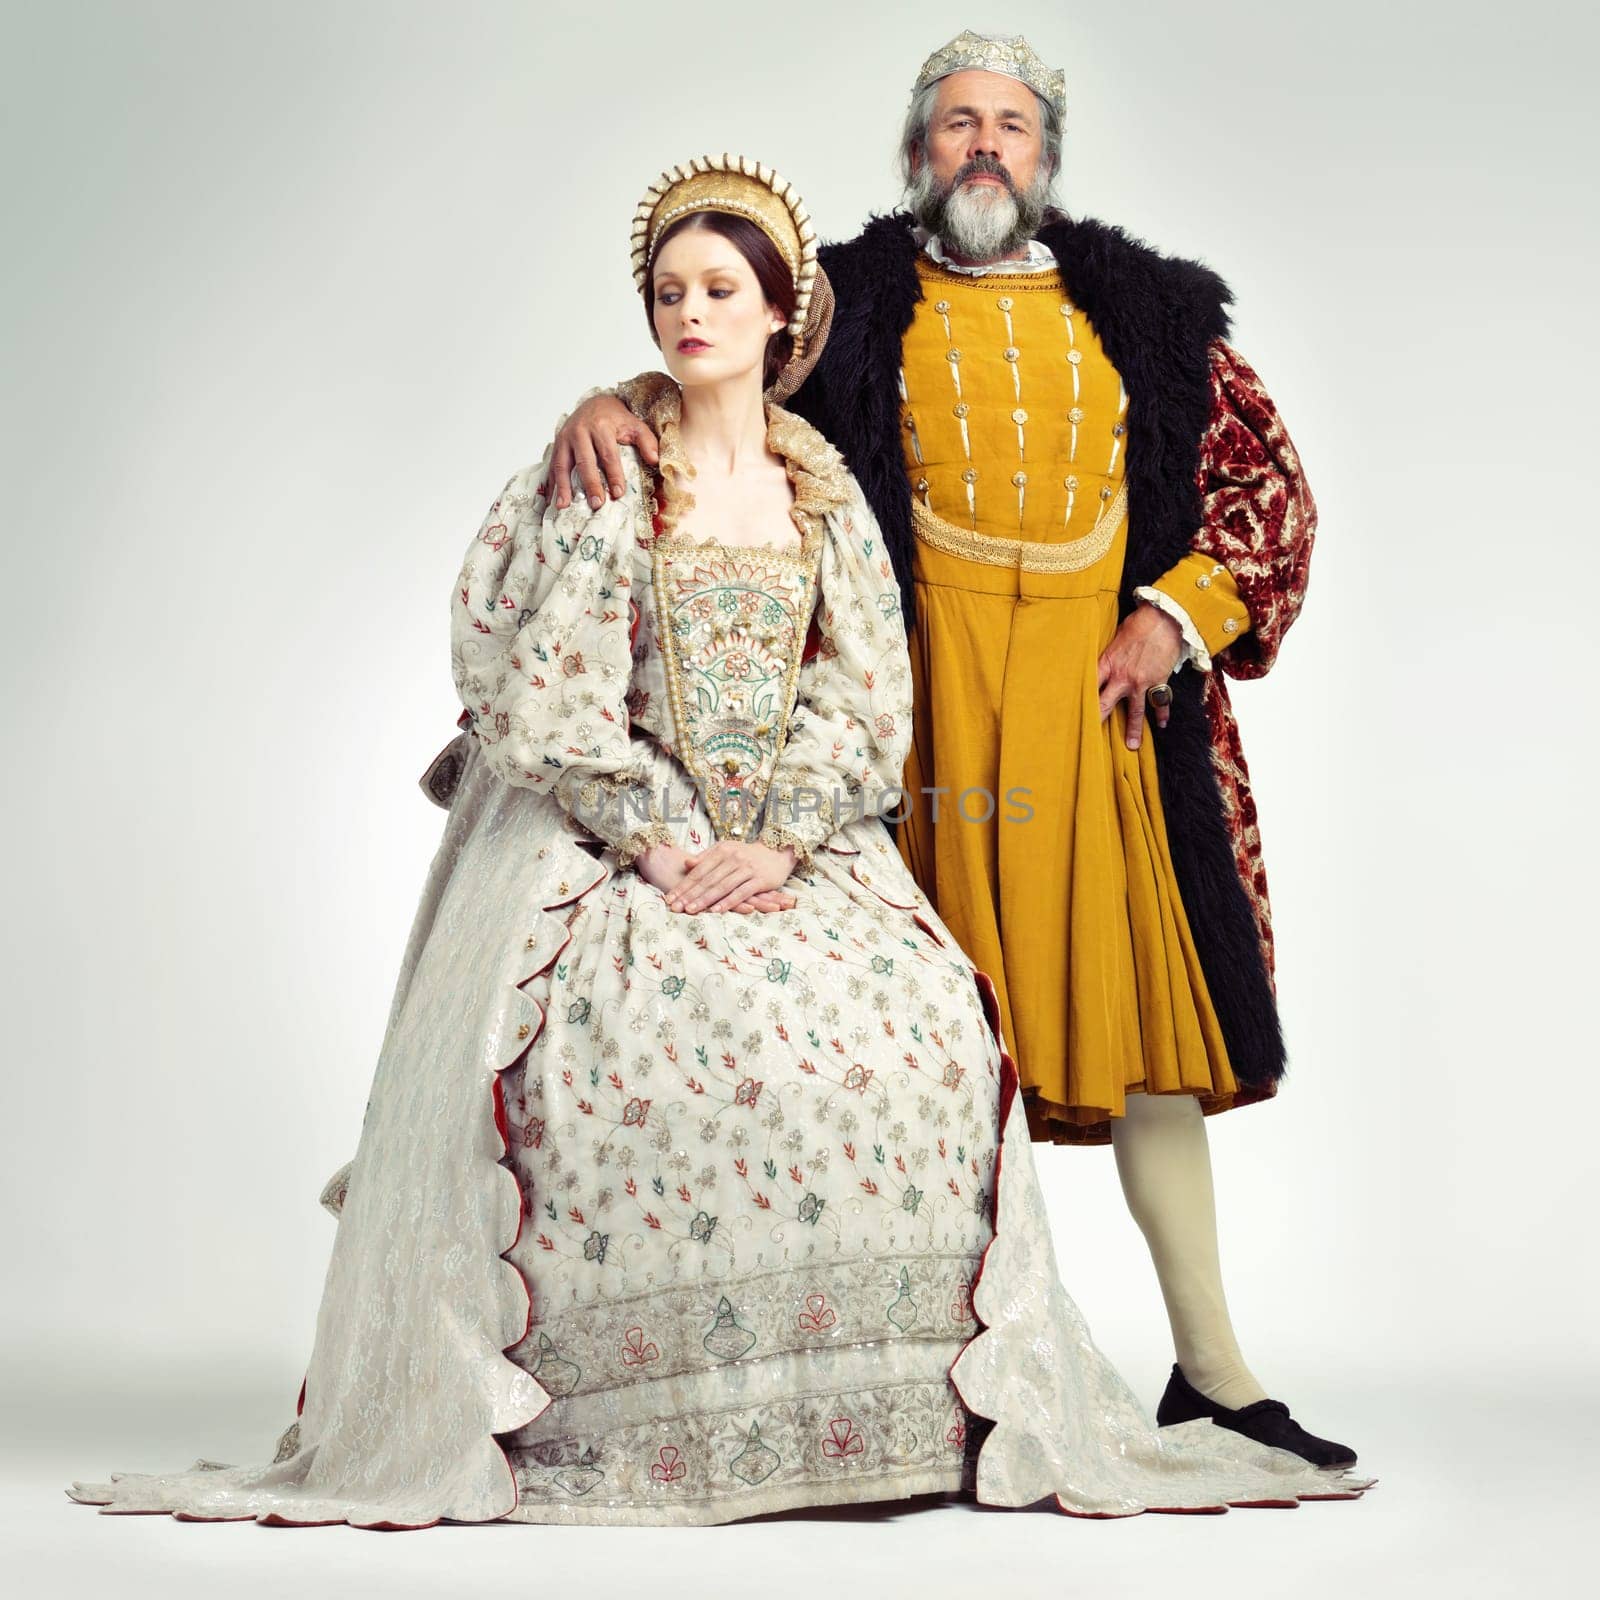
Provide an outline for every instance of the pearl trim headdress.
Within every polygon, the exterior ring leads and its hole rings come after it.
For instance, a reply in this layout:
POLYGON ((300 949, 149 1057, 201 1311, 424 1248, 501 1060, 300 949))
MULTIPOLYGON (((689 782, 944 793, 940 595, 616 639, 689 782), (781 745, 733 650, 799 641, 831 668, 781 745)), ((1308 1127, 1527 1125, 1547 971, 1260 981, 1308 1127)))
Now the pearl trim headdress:
POLYGON ((720 156, 703 156, 668 170, 648 189, 636 209, 632 230, 632 264, 636 287, 643 293, 651 259, 663 231, 679 218, 695 212, 718 211, 744 216, 763 230, 789 265, 796 292, 796 308, 788 324, 788 333, 799 338, 805 328, 817 271, 817 241, 807 210, 794 188, 771 168, 746 157, 732 157, 725 152, 720 156))

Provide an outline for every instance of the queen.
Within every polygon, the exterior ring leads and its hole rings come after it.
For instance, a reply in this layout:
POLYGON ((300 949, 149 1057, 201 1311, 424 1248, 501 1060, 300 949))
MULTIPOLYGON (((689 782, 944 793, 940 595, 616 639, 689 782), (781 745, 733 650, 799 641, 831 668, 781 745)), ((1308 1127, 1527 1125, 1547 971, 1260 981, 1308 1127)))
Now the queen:
POLYGON ((647 191, 634 220, 633 266, 651 330, 674 381, 652 406, 657 463, 626 450, 622 495, 554 510, 547 460, 510 478, 470 543, 451 598, 461 730, 423 779, 448 816, 403 961, 356 1154, 325 1197, 339 1219, 298 1413, 269 1464, 119 1476, 69 1492, 110 1512, 395 1528, 459 1521, 709 1524, 790 1508, 954 1492, 1093 1515, 1351 1497, 1365 1485, 1202 1422, 1157 1431, 1096 1347, 1059 1280, 993 993, 916 887, 884 829, 910 741, 910 669, 897 582, 861 490, 830 443, 782 406, 826 341, 833 302, 799 195, 765 165, 722 156, 671 169, 647 191))

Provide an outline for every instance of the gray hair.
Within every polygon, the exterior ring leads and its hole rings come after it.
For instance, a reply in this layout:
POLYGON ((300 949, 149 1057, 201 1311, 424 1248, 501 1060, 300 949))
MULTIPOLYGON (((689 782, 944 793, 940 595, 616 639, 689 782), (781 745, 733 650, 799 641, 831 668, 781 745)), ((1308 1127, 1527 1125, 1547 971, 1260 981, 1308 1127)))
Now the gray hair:
MULTIPOLYGON (((937 100, 940 80, 936 80, 914 94, 903 125, 898 156, 898 168, 904 186, 909 190, 915 179, 913 154, 925 151, 928 130, 937 100)), ((1041 159, 1052 184, 1062 168, 1063 119, 1057 107, 1029 87, 1040 116, 1042 143, 1041 159)))

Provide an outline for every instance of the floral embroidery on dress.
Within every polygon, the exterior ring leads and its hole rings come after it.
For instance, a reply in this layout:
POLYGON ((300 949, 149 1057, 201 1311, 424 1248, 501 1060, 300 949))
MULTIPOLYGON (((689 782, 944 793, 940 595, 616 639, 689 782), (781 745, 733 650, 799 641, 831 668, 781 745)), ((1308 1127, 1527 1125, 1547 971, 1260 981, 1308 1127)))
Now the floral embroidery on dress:
POLYGON ((700 783, 710 816, 721 837, 743 837, 760 815, 789 724, 803 644, 813 601, 821 544, 811 539, 801 558, 656 541, 654 575, 677 753, 700 783))
MULTIPOLYGON (((977 975, 907 874, 880 822, 849 814, 849 799, 899 782, 909 736, 909 667, 894 577, 859 489, 813 429, 774 407, 768 439, 790 465, 798 521, 816 518, 815 615, 786 583, 764 585, 799 663, 787 736, 771 763, 768 796, 837 789, 840 799, 781 824, 797 851, 793 910, 759 917, 676 914, 630 864, 650 839, 704 850, 716 829, 675 751, 644 481, 631 449, 620 500, 554 512, 536 491, 543 465, 512 479, 471 544, 452 598, 453 666, 466 717, 448 820, 407 947, 356 1160, 325 1195, 341 1219, 301 1413, 271 1467, 220 1467, 74 1487, 77 1499, 190 1515, 416 1526, 440 1519, 708 1523, 793 1507, 948 1491, 987 1481, 996 1504, 1070 1492, 1077 1507, 1198 1504, 1324 1489, 1315 1473, 1228 1457, 1229 1441, 1174 1447, 1150 1428, 1086 1337, 1055 1273, 1023 1119, 1000 1115, 1002 1054, 977 975), (995 1429, 985 1444, 951 1383, 995 1429)), ((748 653, 717 656, 729 684, 761 673, 748 653)))
MULTIPOLYGON (((893 1494, 959 1487, 968 1468, 951 1428, 947 1371, 967 1332, 933 1313, 975 1274, 987 1237, 999 1055, 973 978, 875 820, 800 815, 806 857, 795 911, 766 917, 675 916, 631 873, 580 901, 541 999, 546 1023, 506 1078, 508 1156, 532 1224, 511 1254, 533 1286, 533 1324, 514 1356, 563 1386, 561 1404, 507 1442, 526 1520, 544 1520, 579 1499, 605 1519, 630 1520, 629 1497, 668 1491, 690 1521, 736 1501, 753 1509, 807 1501, 823 1474, 842 1469, 893 1494), (775 1387, 757 1416, 717 1400, 716 1373, 767 1364, 775 1387), (703 1398, 691 1414, 673 1410, 670 1463, 648 1406, 663 1382, 703 1398), (788 1398, 796 1356, 813 1348, 846 1365, 788 1398), (919 1423, 866 1424, 890 1400, 919 1423), (583 1449, 605 1481, 573 1480, 583 1449)), ((633 715, 632 739, 682 756, 734 750, 733 784, 838 790, 897 781, 909 732, 904 641, 891 573, 855 492, 798 469, 795 500, 816 518, 794 556, 708 548, 641 532, 628 566, 639 614, 616 726, 633 715), (783 674, 793 681, 793 710, 785 713, 783 674)), ((677 836, 702 849, 718 832, 699 792, 677 836)), ((772 415, 772 433, 798 441, 804 427, 772 415)), ((589 670, 606 648, 577 642, 589 670)), ((830 454, 814 452, 819 473, 837 471, 830 454)))

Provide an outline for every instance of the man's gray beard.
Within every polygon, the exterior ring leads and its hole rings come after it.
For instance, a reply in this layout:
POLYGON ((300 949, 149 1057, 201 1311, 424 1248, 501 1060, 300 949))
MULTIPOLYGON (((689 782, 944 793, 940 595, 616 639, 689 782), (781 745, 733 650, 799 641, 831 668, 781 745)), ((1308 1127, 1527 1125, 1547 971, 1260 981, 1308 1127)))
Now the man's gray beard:
POLYGON ((1048 203, 1050 180, 1042 165, 1027 189, 1016 193, 985 186, 987 193, 966 184, 952 192, 942 187, 926 161, 905 193, 907 205, 920 225, 939 238, 947 250, 970 261, 984 263, 1009 255, 1035 237, 1048 203))

